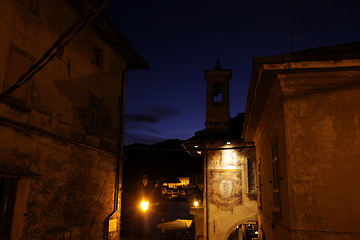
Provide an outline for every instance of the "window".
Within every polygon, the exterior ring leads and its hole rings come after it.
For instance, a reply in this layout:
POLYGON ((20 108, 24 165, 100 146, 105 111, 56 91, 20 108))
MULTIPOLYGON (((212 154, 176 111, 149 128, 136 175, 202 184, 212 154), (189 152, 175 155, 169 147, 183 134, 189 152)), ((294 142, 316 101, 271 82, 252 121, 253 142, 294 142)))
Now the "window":
POLYGON ((222 87, 221 83, 218 82, 214 84, 213 93, 213 102, 222 102, 223 100, 223 96, 222 87))
POLYGON ((257 163, 258 182, 259 186, 258 195, 258 208, 261 209, 262 209, 262 185, 261 170, 262 172, 261 165, 261 159, 260 158, 258 162, 257 163))
POLYGON ((38 14, 39 2, 39 0, 17 0, 18 2, 31 12, 36 15, 38 14))
POLYGON ((13 215, 14 210, 15 206, 16 188, 17 182, 16 178, 10 178, 0 177, 0 232, 0 239, 10 239, 12 223, 13 215))
POLYGON ((248 185, 248 193, 255 193, 256 191, 256 175, 255 164, 255 160, 250 158, 247 159, 247 163, 248 185))
POLYGON ((272 153, 273 179, 273 197, 274 207, 273 212, 278 213, 280 213, 280 179, 279 166, 278 151, 278 147, 277 140, 276 137, 272 145, 272 153))
MULTIPOLYGON (((8 63, 7 72, 5 76, 4 85, 4 91, 14 85, 17 81, 32 65, 34 59, 28 54, 15 46, 11 46, 9 54, 9 59, 8 63)), ((14 91, 9 97, 17 103, 25 104, 27 99, 30 84, 28 82, 23 85, 14 91)))
POLYGON ((103 67, 103 50, 95 46, 94 48, 93 57, 93 63, 96 65, 101 68, 103 67))
POLYGON ((101 110, 102 108, 102 101, 98 98, 93 95, 91 95, 90 98, 90 103, 89 122, 89 129, 94 133, 98 133, 100 130, 101 110))

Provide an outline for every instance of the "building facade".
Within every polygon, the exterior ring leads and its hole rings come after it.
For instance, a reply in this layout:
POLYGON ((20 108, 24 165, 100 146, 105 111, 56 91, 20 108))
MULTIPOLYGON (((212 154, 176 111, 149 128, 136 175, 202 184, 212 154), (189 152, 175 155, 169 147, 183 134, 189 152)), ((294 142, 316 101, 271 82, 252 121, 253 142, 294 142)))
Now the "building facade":
POLYGON ((244 136, 247 141, 252 141, 256 144, 257 167, 259 191, 258 195, 260 239, 275 240, 286 239, 290 240, 331 239, 360 239, 360 204, 359 173, 360 119, 359 111, 360 101, 360 43, 312 49, 285 55, 261 58, 255 58, 253 66, 253 74, 249 90, 244 128, 244 136))
POLYGON ((167 180, 163 182, 161 188, 161 192, 162 196, 169 199, 183 197, 181 198, 186 198, 187 196, 187 189, 189 186, 190 177, 180 177, 175 180, 167 180))
MULTIPOLYGON (((118 239, 120 226, 121 180, 124 110, 125 76, 127 70, 147 68, 147 64, 114 25, 104 13, 100 13, 65 46, 58 45, 59 53, 28 81, 0 102, 0 239, 24 240, 57 239, 81 240, 86 239, 118 239)), ((44 54, 59 38, 89 7, 89 1, 79 0, 68 1, 62 0, 45 1, 37 0, 5 0, 0 2, 0 89, 2 93, 11 87, 25 72, 42 58, 44 54)))
MULTIPOLYGON (((194 215, 194 219, 196 230, 196 239, 219 240, 226 240, 236 232, 236 238, 230 239, 252 239, 257 237, 245 232, 245 225, 251 225, 254 229, 254 234, 257 227, 257 208, 255 180, 255 154, 253 142, 245 142, 241 136, 241 130, 243 115, 241 114, 234 118, 230 118, 229 105, 229 81, 231 78, 231 70, 223 70, 218 62, 214 70, 205 71, 205 77, 207 84, 206 117, 205 129, 196 133, 194 137, 184 142, 184 144, 189 151, 203 156, 204 168, 204 174, 203 197, 200 202, 192 207, 191 211, 194 215), (239 226, 243 231, 238 232, 239 226)), ((199 202, 196 198, 193 203, 199 202)))

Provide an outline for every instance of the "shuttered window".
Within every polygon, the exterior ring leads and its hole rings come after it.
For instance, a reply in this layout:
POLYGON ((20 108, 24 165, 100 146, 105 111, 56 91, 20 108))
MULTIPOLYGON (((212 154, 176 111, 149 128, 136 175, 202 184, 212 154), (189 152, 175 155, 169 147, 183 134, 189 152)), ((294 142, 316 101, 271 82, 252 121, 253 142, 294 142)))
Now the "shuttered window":
POLYGON ((98 98, 93 95, 90 95, 89 117, 89 130, 93 133, 99 133, 100 131, 101 114, 102 108, 102 101, 98 98))
POLYGON ((17 179, 13 178, 0 178, 0 198, 1 202, 0 223, 0 239, 5 240, 9 239, 10 240, 12 223, 13 215, 15 204, 16 193, 17 183, 17 179))
POLYGON ((261 159, 259 159, 257 163, 258 182, 258 208, 261 209, 262 209, 262 180, 261 175, 262 177, 261 173, 262 169, 261 168, 261 159))
POLYGON ((25 8, 34 14, 37 15, 39 11, 39 0, 17 0, 17 2, 18 2, 25 8))
POLYGON ((256 193, 256 175, 255 164, 255 160, 250 158, 248 158, 247 161, 247 171, 248 177, 247 175, 248 181, 248 193, 253 194, 251 193, 256 193))
POLYGON ((278 150, 278 146, 277 139, 275 139, 272 145, 272 154, 273 180, 273 212, 278 213, 280 213, 280 180, 279 165, 278 150))
MULTIPOLYGON (((4 87, 4 91, 14 85, 18 80, 32 65, 33 59, 27 54, 23 51, 14 46, 10 47, 9 59, 7 68, 7 72, 5 76, 4 87)), ((27 82, 14 91, 9 97, 14 101, 14 100, 18 103, 25 104, 27 99, 30 84, 27 82)))
POLYGON ((95 46, 94 48, 93 57, 93 63, 97 66, 101 68, 103 67, 103 63, 104 59, 103 55, 103 51, 102 49, 95 46))

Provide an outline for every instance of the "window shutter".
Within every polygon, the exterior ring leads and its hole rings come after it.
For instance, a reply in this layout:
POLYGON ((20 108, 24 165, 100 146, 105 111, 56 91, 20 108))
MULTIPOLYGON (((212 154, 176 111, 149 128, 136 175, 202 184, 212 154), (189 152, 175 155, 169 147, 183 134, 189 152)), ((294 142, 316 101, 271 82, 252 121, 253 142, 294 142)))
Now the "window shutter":
POLYGON ((1 199, 0 225, 0 237, 9 238, 11 234, 11 228, 13 216, 13 211, 14 213, 16 195, 17 183, 17 179, 13 178, 1 178, 0 181, 2 198, 1 199))
POLYGON ((272 145, 272 156, 273 176, 273 203, 274 205, 273 212, 278 213, 280 213, 280 175, 279 168, 278 149, 277 140, 276 138, 272 145))

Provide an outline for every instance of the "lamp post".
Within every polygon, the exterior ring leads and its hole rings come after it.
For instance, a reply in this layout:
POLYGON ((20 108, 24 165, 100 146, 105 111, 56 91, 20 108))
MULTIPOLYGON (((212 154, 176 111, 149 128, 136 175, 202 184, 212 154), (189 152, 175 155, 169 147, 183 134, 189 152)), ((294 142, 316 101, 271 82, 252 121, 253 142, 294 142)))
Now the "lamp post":
POLYGON ((148 200, 143 199, 140 203, 140 208, 143 214, 143 229, 144 239, 148 239, 149 231, 149 227, 147 211, 149 210, 150 204, 148 200))
POLYGON ((142 200, 140 204, 140 206, 141 210, 145 213, 149 208, 149 201, 145 200, 142 200))

